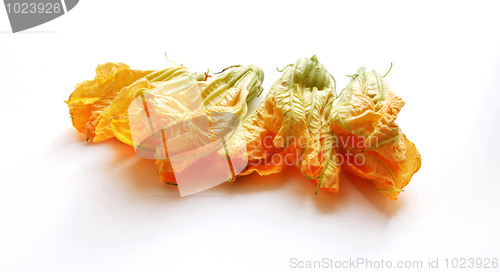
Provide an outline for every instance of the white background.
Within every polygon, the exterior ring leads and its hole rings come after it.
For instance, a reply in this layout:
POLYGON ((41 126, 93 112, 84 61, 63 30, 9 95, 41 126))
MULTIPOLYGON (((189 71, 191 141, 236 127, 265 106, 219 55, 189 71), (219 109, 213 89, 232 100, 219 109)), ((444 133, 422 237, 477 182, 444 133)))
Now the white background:
MULTIPOLYGON (((498 142, 500 109, 500 44, 498 6, 493 2, 363 2, 335 3, 328 1, 226 1, 82 1, 68 14, 30 30, 12 35, 5 10, 0 9, 0 144, 0 271, 295 271, 292 258, 303 261, 324 259, 342 260, 365 258, 374 261, 422 260, 427 267, 428 258, 439 259, 439 267, 446 272, 444 258, 500 258, 500 179, 498 174, 500 146, 498 142), (234 64, 256 64, 265 70, 265 91, 280 74, 274 69, 315 54, 336 78, 341 90, 360 65, 384 73, 392 61, 395 65, 386 80, 406 104, 397 120, 406 135, 416 144, 422 155, 422 167, 397 201, 387 200, 368 183, 344 175, 339 194, 320 193, 314 196, 315 187, 292 168, 279 175, 263 177, 250 176, 190 197, 180 198, 176 188, 160 184, 154 162, 137 158, 131 149, 114 140, 92 145, 72 127, 65 101, 78 82, 93 78, 96 65, 110 61, 127 63, 134 69, 159 69, 166 66, 165 54, 194 71, 217 71, 234 64)), ((364 271, 364 267, 340 270, 364 271)))

